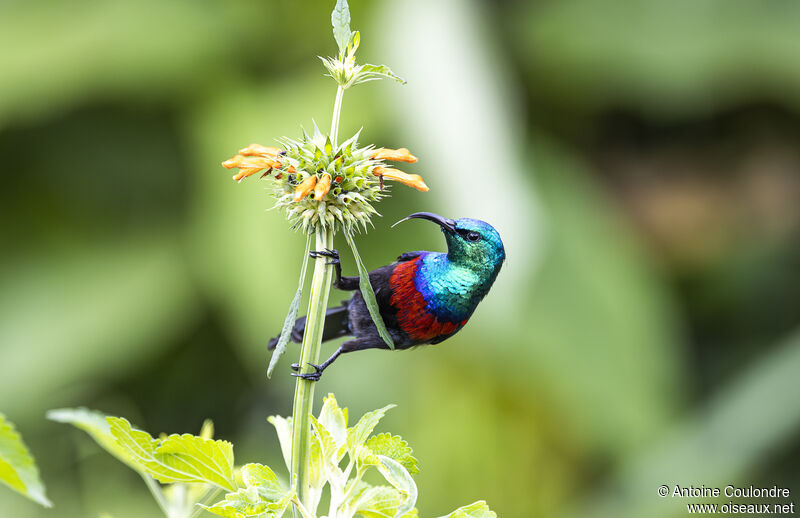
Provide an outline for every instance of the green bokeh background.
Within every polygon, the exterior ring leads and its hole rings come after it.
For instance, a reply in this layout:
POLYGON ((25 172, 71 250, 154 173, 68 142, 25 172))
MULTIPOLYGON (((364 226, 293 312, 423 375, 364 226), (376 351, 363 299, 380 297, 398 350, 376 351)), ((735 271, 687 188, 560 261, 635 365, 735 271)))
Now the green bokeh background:
MULTIPOLYGON (((436 516, 483 497, 503 517, 685 517, 684 501, 657 497, 658 485, 778 485, 800 492, 800 232, 800 3, 777 0, 591 0, 493 1, 353 0, 353 25, 362 32, 362 60, 388 63, 409 84, 370 83, 346 92, 341 135, 364 128, 361 141, 411 149, 421 160, 405 170, 423 175, 432 191, 425 194, 397 186, 369 234, 358 239, 364 261, 375 268, 407 250, 443 248, 436 227, 411 222, 390 230, 391 223, 416 210, 490 220, 503 234, 509 258, 491 293, 463 332, 441 345, 408 352, 370 351, 342 358, 324 377, 317 394, 333 392, 354 416, 391 402, 398 404, 381 426, 408 439, 420 460, 420 515, 436 516)), ((198 432, 204 417, 215 420, 218 436, 235 442, 237 460, 283 465, 267 415, 291 413, 290 351, 272 380, 266 381, 267 341, 279 328, 294 290, 304 238, 291 232, 255 177, 236 185, 219 163, 245 144, 298 135, 300 126, 328 125, 335 89, 316 57, 335 52, 328 19, 333 1, 179 0, 10 0, 0 6, 0 409, 16 423, 37 458, 55 508, 47 511, 6 490, 0 490, 0 517, 157 516, 158 510, 137 475, 103 452, 81 432, 43 419, 46 409, 82 405, 129 418, 151 432, 198 432)))

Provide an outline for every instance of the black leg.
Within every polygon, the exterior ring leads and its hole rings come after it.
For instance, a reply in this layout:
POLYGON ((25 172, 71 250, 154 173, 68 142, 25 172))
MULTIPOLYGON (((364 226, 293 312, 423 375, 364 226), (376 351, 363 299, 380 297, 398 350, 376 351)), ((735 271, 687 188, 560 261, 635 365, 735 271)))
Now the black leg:
MULTIPOLYGON (((322 372, 331 364, 344 352, 343 347, 345 346, 340 346, 326 361, 319 365, 309 363, 308 365, 314 368, 316 372, 306 373, 292 373, 292 376, 299 377, 306 380, 317 381, 321 378, 322 372)), ((295 363, 290 366, 294 371, 298 371, 301 365, 295 363)))
POLYGON ((342 273, 339 254, 337 250, 333 249, 326 249, 323 251, 311 251, 309 254, 311 258, 326 257, 331 259, 327 264, 334 266, 336 278, 335 277, 333 285, 338 289, 346 291, 351 291, 359 288, 359 277, 342 277, 342 273))
MULTIPOLYGON (((324 362, 320 365, 308 364, 315 369, 315 372, 307 373, 292 373, 293 376, 299 377, 307 380, 318 381, 321 377, 322 372, 334 362, 341 354, 349 352, 374 348, 387 348, 385 342, 379 337, 371 337, 367 338, 359 338, 345 342, 324 362)), ((301 368, 299 364, 295 363, 290 366, 295 372, 301 368)))

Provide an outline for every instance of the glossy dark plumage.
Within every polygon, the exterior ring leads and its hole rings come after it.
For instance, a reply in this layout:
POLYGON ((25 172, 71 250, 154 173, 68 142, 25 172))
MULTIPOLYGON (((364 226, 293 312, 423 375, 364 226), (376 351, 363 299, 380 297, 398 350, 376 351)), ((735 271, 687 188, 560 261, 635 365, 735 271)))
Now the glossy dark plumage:
MULTIPOLYGON (((421 251, 404 253, 393 263, 371 271, 369 277, 386 327, 393 339, 397 349, 406 349, 418 345, 439 343, 462 329, 493 283, 505 258, 503 243, 495 229, 483 221, 464 218, 454 221, 429 213, 417 213, 407 217, 431 220, 440 225, 446 237, 448 248, 447 253, 421 251)), ((354 336, 352 340, 345 341, 328 360, 316 368, 316 372, 296 375, 309 379, 319 379, 320 373, 342 353, 374 348, 389 349, 378 333, 359 290, 359 277, 342 277, 338 254, 334 251, 317 251, 311 255, 330 257, 337 271, 334 286, 342 290, 353 291, 353 295, 340 306, 329 309, 326 314, 323 341, 343 336, 354 336)), ((291 337, 292 341, 301 342, 305 326, 305 316, 296 321, 291 337)), ((277 343, 277 338, 271 341, 270 349, 277 343)))

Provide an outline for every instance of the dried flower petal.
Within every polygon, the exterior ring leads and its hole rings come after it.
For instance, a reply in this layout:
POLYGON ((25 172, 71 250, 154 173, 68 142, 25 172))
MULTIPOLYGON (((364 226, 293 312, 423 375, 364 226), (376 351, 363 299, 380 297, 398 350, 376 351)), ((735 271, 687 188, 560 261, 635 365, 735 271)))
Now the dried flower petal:
POLYGON ((379 166, 373 168, 372 173, 376 176, 397 181, 411 187, 415 188, 420 191, 425 192, 429 190, 422 177, 416 174, 409 174, 393 168, 387 168, 379 166))
POLYGON ((294 194, 294 201, 297 202, 307 197, 309 193, 313 190, 317 182, 317 175, 311 175, 311 176, 298 185, 295 189, 294 194))
POLYGON ((325 173, 319 180, 316 184, 315 191, 315 200, 320 201, 328 192, 330 190, 331 178, 330 174, 325 173))
POLYGON ((392 149, 390 148, 379 148, 373 152, 370 158, 377 160, 386 160, 413 163, 417 162, 417 157, 411 154, 407 148, 392 149))

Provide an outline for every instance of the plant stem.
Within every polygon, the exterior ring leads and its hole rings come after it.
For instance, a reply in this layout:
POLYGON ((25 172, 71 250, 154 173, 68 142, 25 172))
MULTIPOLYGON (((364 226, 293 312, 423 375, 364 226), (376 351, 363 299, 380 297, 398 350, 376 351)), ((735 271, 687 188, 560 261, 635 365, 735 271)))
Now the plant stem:
POLYGON ((171 518, 171 512, 170 507, 164 496, 164 495, 158 483, 149 475, 141 473, 142 478, 159 506, 167 518, 171 518))
POLYGON ((344 90, 345 90, 343 86, 339 85, 337 89, 332 119, 330 136, 332 144, 334 148, 337 146, 338 133, 344 90))
MULTIPOLYGON (((310 421, 309 416, 313 408, 314 387, 316 382, 297 378, 294 400, 292 431, 292 464, 291 479, 302 503, 308 507, 308 476, 310 437, 310 421)), ((315 261, 308 308, 299 364, 301 373, 313 372, 313 367, 309 367, 309 363, 319 363, 322 336, 333 270, 327 264, 327 257, 318 257, 315 261)), ((329 225, 325 230, 318 226, 316 232, 316 250, 322 250, 333 247, 333 230, 329 225)))
POLYGON ((292 499, 292 501, 295 505, 295 509, 297 509, 303 517, 304 518, 314 518, 303 505, 296 496, 292 499))

